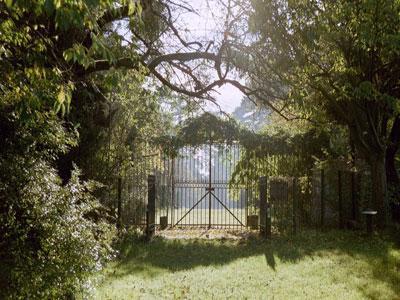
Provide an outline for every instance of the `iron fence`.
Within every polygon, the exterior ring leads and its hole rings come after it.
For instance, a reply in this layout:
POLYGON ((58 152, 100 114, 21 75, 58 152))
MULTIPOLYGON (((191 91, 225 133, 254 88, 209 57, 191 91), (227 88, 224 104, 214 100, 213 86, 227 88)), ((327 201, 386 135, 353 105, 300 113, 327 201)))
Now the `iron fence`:
MULTIPOLYGON (((173 158, 160 151, 148 151, 148 155, 135 157, 132 166, 123 180, 122 189, 122 221, 125 226, 133 225, 140 226, 146 226, 147 188, 147 175, 155 175, 156 189, 156 225, 164 227, 194 227, 240 229, 248 227, 256 229, 259 225, 260 195, 258 180, 260 174, 268 174, 269 168, 268 160, 255 159, 255 155, 244 149, 237 143, 231 144, 206 144, 195 147, 182 147, 173 158), (238 172, 239 167, 242 171, 238 172)), ((289 228, 293 228, 294 220, 293 216, 295 192, 296 187, 292 178, 269 177, 266 195, 270 208, 271 224, 274 231, 284 232, 289 228)))

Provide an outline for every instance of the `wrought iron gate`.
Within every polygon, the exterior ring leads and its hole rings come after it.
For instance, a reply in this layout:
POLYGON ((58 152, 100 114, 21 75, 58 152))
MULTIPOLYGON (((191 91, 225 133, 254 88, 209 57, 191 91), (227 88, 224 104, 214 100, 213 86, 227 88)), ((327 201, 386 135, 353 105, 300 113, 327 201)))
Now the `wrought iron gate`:
POLYGON ((246 226, 248 213, 256 209, 254 186, 249 184, 243 185, 235 185, 230 182, 231 175, 240 158, 240 148, 238 144, 229 145, 221 144, 208 144, 196 148, 188 147, 182 148, 174 162, 174 173, 172 185, 172 196, 170 223, 175 226, 224 227, 233 228, 246 226))
MULTIPOLYGON (((268 174, 268 164, 267 159, 257 159, 252 151, 245 153, 240 144, 206 144, 195 147, 184 147, 178 150, 178 154, 171 158, 157 151, 137 158, 132 169, 132 174, 125 178, 123 219, 126 225, 132 224, 142 226, 146 225, 147 189, 147 175, 155 175, 156 188, 156 224, 164 228, 168 226, 175 227, 232 228, 252 227, 258 229, 259 217, 259 177, 268 174), (237 177, 238 163, 245 172, 239 174, 240 179, 232 181, 232 177, 237 177)), ((266 198, 268 202, 272 228, 280 233, 295 227, 296 216, 295 205, 297 187, 293 178, 283 177, 284 178, 269 177, 267 185, 266 198)))
MULTIPOLYGON (((206 144, 195 147, 182 147, 174 158, 169 157, 157 151, 135 158, 131 174, 124 179, 123 196, 124 200, 123 215, 124 224, 145 225, 146 221, 147 191, 147 176, 151 174, 156 176, 156 224, 162 226, 182 227, 186 226, 212 228, 241 228, 245 226, 257 226, 259 205, 258 178, 241 180, 240 183, 233 183, 231 177, 241 159, 243 148, 238 144, 206 144)), ((250 171, 255 167, 248 166, 250 171)))

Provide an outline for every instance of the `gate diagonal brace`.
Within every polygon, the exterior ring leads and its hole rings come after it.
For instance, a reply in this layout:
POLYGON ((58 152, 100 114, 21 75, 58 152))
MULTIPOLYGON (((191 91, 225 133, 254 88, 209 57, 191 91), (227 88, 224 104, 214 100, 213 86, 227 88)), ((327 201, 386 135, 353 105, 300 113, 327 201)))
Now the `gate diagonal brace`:
POLYGON ((241 226, 245 226, 231 211, 216 195, 214 193, 210 192, 214 197, 228 212, 239 222, 241 226))
POLYGON ((179 224, 199 203, 200 205, 200 202, 211 192, 207 192, 206 194, 201 197, 199 201, 194 204, 175 224, 174 226, 173 224, 173 227, 179 224))

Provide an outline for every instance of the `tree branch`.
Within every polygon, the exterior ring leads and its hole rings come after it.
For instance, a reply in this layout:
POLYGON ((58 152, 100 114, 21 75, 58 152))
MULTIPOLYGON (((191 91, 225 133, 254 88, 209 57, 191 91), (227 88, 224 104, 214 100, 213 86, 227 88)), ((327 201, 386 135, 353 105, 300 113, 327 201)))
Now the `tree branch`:
POLYGON ((186 52, 182 53, 174 53, 162 55, 159 56, 150 61, 147 65, 149 69, 153 69, 157 67, 160 63, 165 62, 169 62, 176 61, 185 62, 200 59, 210 60, 215 62, 218 58, 216 54, 208 52, 186 52))
MULTIPOLYGON (((98 24, 100 28, 104 27, 105 25, 117 20, 121 20, 121 19, 129 17, 129 7, 128 5, 124 5, 119 7, 114 7, 106 11, 97 21, 98 24)), ((141 5, 142 9, 142 11, 144 11, 149 7, 151 7, 151 4, 152 0, 139 0, 134 2, 137 5, 141 5)))
POLYGON ((108 60, 97 60, 94 65, 90 66, 85 70, 84 69, 83 74, 80 75, 86 76, 94 72, 103 71, 108 70, 113 67, 116 68, 127 68, 131 69, 138 70, 141 65, 142 65, 142 61, 138 58, 137 59, 130 57, 126 57, 128 58, 122 58, 113 63, 108 60))

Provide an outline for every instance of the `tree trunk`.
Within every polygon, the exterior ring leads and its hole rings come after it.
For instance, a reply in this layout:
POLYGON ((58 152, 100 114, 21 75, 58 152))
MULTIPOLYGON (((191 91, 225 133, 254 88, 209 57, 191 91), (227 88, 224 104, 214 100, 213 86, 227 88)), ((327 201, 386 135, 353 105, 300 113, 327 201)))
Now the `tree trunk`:
POLYGON ((388 209, 386 193, 387 187, 385 167, 385 155, 378 155, 370 160, 371 171, 372 189, 372 208, 378 212, 377 218, 379 227, 383 227, 386 225, 388 209))

